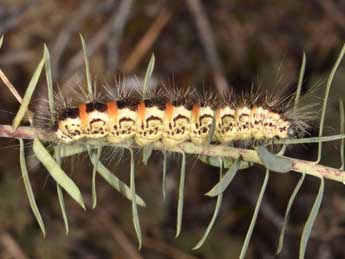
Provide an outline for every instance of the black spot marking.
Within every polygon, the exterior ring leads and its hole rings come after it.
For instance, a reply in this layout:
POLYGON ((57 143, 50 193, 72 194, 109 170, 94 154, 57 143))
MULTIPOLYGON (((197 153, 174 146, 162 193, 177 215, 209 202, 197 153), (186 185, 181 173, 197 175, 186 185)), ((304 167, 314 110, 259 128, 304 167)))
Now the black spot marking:
POLYGON ((91 125, 98 122, 103 122, 103 126, 104 125, 107 123, 103 120, 98 118, 94 118, 96 119, 92 119, 90 122, 90 126, 91 125))
POLYGON ((160 110, 165 110, 166 101, 165 98, 161 97, 156 97, 149 99, 145 99, 144 102, 145 107, 151 108, 152 107, 156 107, 160 110))
POLYGON ((97 102, 94 104, 94 108, 98 111, 101 112, 105 112, 107 109, 107 105, 103 103, 99 102, 97 102))
POLYGON ((162 123, 163 123, 163 120, 159 117, 152 115, 147 118, 146 119, 147 124, 149 124, 150 121, 155 121, 156 120, 162 123))
POLYGON ((61 114, 58 116, 58 120, 61 121, 66 120, 68 118, 74 119, 78 117, 79 117, 79 108, 70 108, 63 110, 61 114))
POLYGON ((176 126, 176 121, 180 119, 184 119, 187 120, 188 124, 190 120, 188 117, 187 117, 183 115, 179 114, 177 116, 173 118, 173 121, 176 126))

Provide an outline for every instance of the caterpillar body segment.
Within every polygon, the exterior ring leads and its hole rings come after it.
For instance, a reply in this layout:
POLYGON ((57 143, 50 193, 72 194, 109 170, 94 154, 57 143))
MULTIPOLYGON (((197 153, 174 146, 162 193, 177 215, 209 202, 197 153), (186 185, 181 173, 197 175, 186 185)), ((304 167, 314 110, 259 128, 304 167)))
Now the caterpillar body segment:
POLYGON ((252 130, 253 126, 251 124, 251 119, 250 119, 252 111, 248 107, 244 106, 236 110, 235 120, 235 124, 237 128, 237 133, 236 138, 240 140, 248 140, 251 138, 252 134, 252 130))
POLYGON ((228 106, 224 106, 226 107, 219 108, 216 112, 216 128, 215 135, 216 139, 222 143, 228 143, 237 139, 238 134, 238 129, 236 119, 236 110, 228 106))
POLYGON ((137 120, 136 129, 135 140, 138 145, 143 146, 153 143, 160 140, 162 136, 163 132, 164 109, 162 110, 156 106, 148 107, 143 101, 138 104, 137 113, 137 120))
POLYGON ((196 104, 194 105, 193 105, 191 122, 190 125, 190 138, 193 143, 197 145, 203 145, 208 144, 210 131, 212 126, 214 115, 215 117, 215 112, 212 108, 207 106, 205 107, 201 107, 200 105, 196 104))
POLYGON ((98 102, 93 103, 81 104, 79 107, 79 112, 81 121, 82 131, 85 137, 90 138, 100 138, 104 137, 108 135, 109 113, 106 104, 98 102))
POLYGON ((172 147, 189 140, 190 136, 190 132, 192 112, 185 107, 181 105, 176 107, 169 101, 166 105, 164 120, 163 136, 162 140, 165 145, 172 147))
POLYGON ((137 112, 132 110, 128 107, 124 107, 120 101, 111 101, 107 103, 107 111, 109 115, 108 130, 107 140, 111 143, 114 144, 125 142, 133 138, 136 134, 137 112))
POLYGON ((79 140, 84 137, 84 134, 82 129, 81 120, 79 114, 79 109, 77 108, 70 108, 72 109, 67 109, 61 113, 58 117, 57 125, 56 130, 56 134, 57 138, 63 142, 68 143, 70 142, 79 140))

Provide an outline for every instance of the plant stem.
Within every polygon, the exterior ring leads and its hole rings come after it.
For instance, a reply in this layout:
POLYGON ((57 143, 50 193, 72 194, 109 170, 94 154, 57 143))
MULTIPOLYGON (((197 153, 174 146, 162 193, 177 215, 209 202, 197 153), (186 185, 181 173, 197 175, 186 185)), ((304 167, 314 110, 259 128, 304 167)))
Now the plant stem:
MULTIPOLYGON (((197 146, 190 142, 187 142, 179 145, 174 148, 168 148, 159 142, 153 144, 153 150, 163 150, 171 152, 181 152, 181 150, 188 154, 194 154, 235 159, 240 158, 244 161, 251 162, 262 165, 263 163, 255 150, 230 147, 223 145, 217 145, 197 146)), ((309 161, 286 157, 292 161, 292 171, 318 177, 323 177, 327 179, 340 182, 345 184, 345 171, 317 164, 311 161, 309 161)), ((49 142, 54 141, 55 138, 54 133, 36 129, 29 127, 20 127, 15 130, 9 125, 0 125, 0 137, 23 139, 32 139, 37 135, 42 141, 49 142)), ((126 144, 125 146, 133 148, 139 148, 136 144, 126 144)))

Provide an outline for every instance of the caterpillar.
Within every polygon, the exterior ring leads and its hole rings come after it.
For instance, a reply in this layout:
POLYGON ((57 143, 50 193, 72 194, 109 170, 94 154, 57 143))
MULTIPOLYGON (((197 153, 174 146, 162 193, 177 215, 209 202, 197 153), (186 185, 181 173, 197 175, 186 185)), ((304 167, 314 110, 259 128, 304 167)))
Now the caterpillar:
POLYGON ((308 128, 307 115, 303 112, 293 110, 292 96, 282 98, 275 94, 269 95, 265 93, 260 95, 257 91, 241 98, 237 98, 233 92, 218 94, 209 92, 205 90, 199 92, 195 90, 180 90, 163 85, 144 94, 141 88, 127 89, 125 85, 117 84, 114 89, 116 93, 101 97, 90 97, 78 98, 86 101, 71 105, 60 95, 53 125, 49 120, 50 116, 48 109, 36 112, 36 127, 47 129, 53 132, 56 138, 56 143, 68 144, 86 139, 105 139, 108 143, 116 145, 130 141, 134 141, 139 146, 145 146, 161 140, 168 147, 174 147, 182 143, 189 141, 197 145, 205 145, 211 142, 223 144, 236 143, 259 143, 281 139, 293 138, 304 135, 308 128))

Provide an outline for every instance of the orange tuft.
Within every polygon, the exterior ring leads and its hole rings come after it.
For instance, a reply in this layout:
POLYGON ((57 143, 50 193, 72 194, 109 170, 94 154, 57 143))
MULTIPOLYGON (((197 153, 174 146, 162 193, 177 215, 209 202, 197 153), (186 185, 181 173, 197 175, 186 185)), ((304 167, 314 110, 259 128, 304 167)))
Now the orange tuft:
POLYGON ((171 102, 167 102, 169 103, 166 103, 165 108, 165 113, 169 121, 170 120, 171 120, 173 113, 174 106, 173 106, 171 102))
POLYGON ((88 115, 86 109, 86 104, 82 104, 80 105, 79 106, 79 115, 81 122, 81 124, 82 128, 86 128, 88 124, 88 115))
POLYGON ((106 104, 107 106, 107 112, 110 118, 110 119, 115 120, 117 116, 118 112, 118 107, 116 102, 115 101, 111 101, 106 104))
POLYGON ((194 104, 192 108, 192 118, 193 120, 197 120, 197 119, 199 115, 200 105, 198 104, 194 104))
POLYGON ((138 105, 137 108, 138 116, 141 121, 144 120, 145 116, 145 104, 142 100, 138 105))
POLYGON ((219 120, 220 116, 220 109, 217 109, 216 112, 216 120, 219 120))

